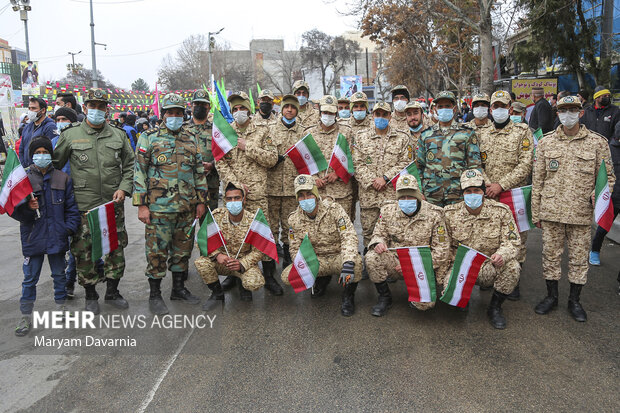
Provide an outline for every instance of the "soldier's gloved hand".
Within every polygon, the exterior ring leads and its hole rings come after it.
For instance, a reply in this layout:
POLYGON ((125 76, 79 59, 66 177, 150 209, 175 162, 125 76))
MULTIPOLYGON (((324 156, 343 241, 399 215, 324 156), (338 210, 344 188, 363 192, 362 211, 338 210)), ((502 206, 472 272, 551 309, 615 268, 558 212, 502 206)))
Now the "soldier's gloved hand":
POLYGON ((276 165, 277 165, 284 161, 285 159, 286 158, 282 155, 278 155, 278 159, 276 165))
POLYGON ((343 264, 341 272, 339 279, 339 283, 343 286, 345 286, 353 282, 354 276, 354 271, 355 263, 350 261, 347 261, 343 263, 343 264))

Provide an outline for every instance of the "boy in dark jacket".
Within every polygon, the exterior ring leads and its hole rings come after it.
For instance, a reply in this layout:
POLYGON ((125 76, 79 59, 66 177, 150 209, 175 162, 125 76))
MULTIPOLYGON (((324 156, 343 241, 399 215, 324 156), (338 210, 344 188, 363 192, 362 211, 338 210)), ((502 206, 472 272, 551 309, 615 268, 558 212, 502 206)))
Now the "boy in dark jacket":
POLYGON ((33 138, 28 151, 32 164, 26 171, 32 186, 35 197, 25 201, 15 209, 12 217, 20 222, 20 231, 24 261, 23 265, 24 277, 20 307, 22 318, 15 330, 16 336, 25 336, 31 329, 31 317, 36 297, 36 287, 41 271, 45 254, 47 254, 54 286, 54 298, 60 310, 64 310, 64 304, 66 299, 65 282, 65 253, 69 249, 68 237, 77 231, 80 221, 80 215, 74 197, 72 181, 67 174, 54 168, 51 162, 53 151, 51 140, 46 137, 33 138))

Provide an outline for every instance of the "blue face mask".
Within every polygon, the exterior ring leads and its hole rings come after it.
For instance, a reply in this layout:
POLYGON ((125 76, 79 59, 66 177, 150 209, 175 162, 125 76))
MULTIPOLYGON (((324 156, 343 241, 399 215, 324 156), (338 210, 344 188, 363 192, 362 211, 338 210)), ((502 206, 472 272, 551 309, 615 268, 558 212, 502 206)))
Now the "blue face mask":
POLYGON ((302 106, 306 104, 308 100, 309 99, 305 96, 301 95, 302 96, 297 96, 298 101, 300 106, 302 106))
POLYGON ((57 132, 60 133, 63 129, 71 124, 70 122, 57 122, 56 124, 57 128, 57 132))
POLYGON ((474 210, 478 208, 482 205, 483 199, 483 195, 481 194, 465 194, 464 197, 464 201, 466 205, 470 208, 474 210))
POLYGON ((416 132, 420 131, 423 125, 421 122, 416 128, 409 127, 410 131, 412 132, 416 132))
POLYGON ((51 164, 52 160, 51 154, 34 154, 33 157, 33 163, 38 167, 45 169, 51 164))
POLYGON ((310 213, 314 211, 316 207, 316 199, 314 198, 310 198, 308 199, 300 200, 299 202, 301 209, 307 213, 310 213))
POLYGON ((180 129, 183 123, 183 117, 167 117, 166 120, 166 128, 172 131, 176 131, 180 129))
POLYGON ((382 130, 386 129, 389 123, 389 121, 387 118, 383 118, 377 117, 378 118, 374 118, 374 122, 377 129, 382 130))
POLYGON ((453 115, 454 115, 453 109, 444 108, 442 109, 438 109, 437 112, 438 116, 438 120, 441 122, 448 122, 453 119, 453 115))
POLYGON ((106 112, 96 109, 87 109, 87 119, 91 124, 96 125, 101 125, 105 120, 105 116, 106 112))
POLYGON ((282 120, 285 124, 290 125, 294 124, 296 121, 296 117, 295 117, 291 119, 290 120, 283 116, 282 119, 282 120))
POLYGON ((346 109, 343 109, 338 112, 340 118, 345 119, 350 118, 351 116, 351 111, 346 109))
POLYGON ((367 114, 367 112, 365 111, 353 111, 353 116, 355 120, 360 121, 365 119, 367 114))
POLYGON ((398 200, 398 204, 400 208, 405 214, 409 215, 416 211, 417 209, 417 200, 398 200))
POLYGON ((521 123, 522 121, 522 117, 520 116, 512 115, 511 114, 510 119, 513 123, 521 123))
POLYGON ((231 202, 226 202, 226 207, 229 212, 234 216, 239 215, 243 209, 243 205, 242 201, 229 201, 231 202))

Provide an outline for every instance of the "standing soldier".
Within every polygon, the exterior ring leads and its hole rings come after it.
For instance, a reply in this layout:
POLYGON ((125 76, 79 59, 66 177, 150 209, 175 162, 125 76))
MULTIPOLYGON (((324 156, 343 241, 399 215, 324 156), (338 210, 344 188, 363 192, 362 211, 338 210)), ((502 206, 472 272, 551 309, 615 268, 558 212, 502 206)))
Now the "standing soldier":
POLYGON ((273 111, 273 106, 275 97, 271 91, 267 89, 263 89, 258 97, 258 111, 252 117, 253 122, 257 125, 264 126, 269 126, 275 123, 277 119, 277 115, 273 111))
POLYGON ((298 113, 299 122, 306 127, 315 125, 319 120, 320 115, 318 110, 313 108, 312 103, 309 103, 309 87, 308 83, 302 80, 298 80, 293 85, 293 93, 297 98, 300 106, 299 115, 298 113))
POLYGON ((613 187, 615 180, 607 139, 579 124, 579 119, 583 114, 582 105, 578 97, 568 96, 561 99, 557 104, 559 118, 562 125, 552 132, 545 135, 538 145, 534 164, 532 202, 532 221, 543 230, 543 275, 546 281, 547 295, 535 308, 536 314, 548 314, 558 303, 558 282, 561 277, 561 257, 566 243, 568 250, 568 277, 570 284, 570 293, 568 301, 568 308, 575 321, 586 322, 587 316, 580 303, 581 290, 587 279, 590 230, 592 219, 596 176, 603 160, 607 169, 609 186, 613 187))
POLYGON ((304 136, 303 127, 298 121, 297 117, 299 106, 297 98, 292 95, 285 95, 281 100, 282 115, 279 121, 271 126, 269 134, 272 138, 278 152, 278 164, 268 172, 270 183, 267 187, 269 216, 269 222, 277 244, 280 227, 282 228, 283 259, 282 266, 284 268, 291 263, 288 234, 289 225, 288 220, 289 215, 297 208, 293 183, 297 175, 297 171, 290 158, 283 156, 285 152, 304 136))
MULTIPOLYGON (((301 174, 295 180, 295 193, 300 206, 289 216, 291 253, 295 256, 306 234, 313 247, 319 262, 319 269, 312 293, 312 298, 323 296, 333 275, 339 275, 339 283, 345 287, 342 296, 341 313, 344 317, 354 315, 354 294, 357 287, 357 283, 361 280, 362 262, 357 250, 358 241, 356 232, 346 212, 338 203, 321 199, 313 176, 301 174)), ((292 267, 290 265, 282 271, 281 278, 285 284, 290 285, 288 278, 292 267)))
MULTIPOLYGON (((229 95, 228 100, 235 121, 231 124, 238 136, 238 144, 222 158, 218 161, 217 166, 225 186, 230 182, 237 182, 246 187, 245 195, 246 209, 253 214, 258 208, 262 209, 265 216, 269 216, 267 197, 267 191, 268 169, 276 165, 278 158, 277 150, 269 134, 269 128, 255 124, 250 116, 250 103, 248 95, 243 92, 239 92, 229 95)), ((263 260, 263 269, 265 281, 265 288, 275 295, 282 295, 282 289, 273 276, 275 269, 275 261, 265 256, 263 260)), ((238 279, 235 277, 227 277, 222 286, 224 290, 229 290, 238 279)))
POLYGON ((196 90, 192 97, 192 113, 193 115, 188 127, 189 132, 195 135, 201 152, 204 171, 205 171, 209 197, 208 202, 209 207, 212 211, 218 207, 219 193, 219 186, 220 184, 219 175, 215 167, 215 163, 212 151, 212 122, 209 121, 208 117, 210 110, 210 98, 208 92, 203 90, 196 90))
POLYGON ((422 192, 428 201, 439 206, 454 204, 462 199, 459 184, 461 175, 464 170, 476 168, 481 169, 480 153, 476 136, 472 129, 456 122, 455 117, 456 98, 452 92, 442 90, 433 102, 437 109, 438 123, 423 132, 420 137, 417 150, 416 163, 422 182, 422 192))
POLYGON ((392 114, 391 125, 393 129, 404 131, 406 132, 409 127, 407 122, 407 118, 405 112, 405 108, 407 104, 410 100, 410 94, 408 88, 404 85, 396 85, 391 91, 392 98, 392 102, 394 107, 394 111, 392 114))
MULTIPOLYGON (((417 184, 416 178, 411 175, 403 175, 398 178, 396 185, 396 194, 397 202, 392 202, 382 207, 380 217, 374 229, 370 243, 366 261, 370 279, 374 283, 379 295, 378 302, 372 309, 371 314, 375 316, 383 316, 392 305, 392 297, 387 281, 388 277, 395 279, 402 276, 402 271, 399 267, 399 260, 396 251, 388 251, 388 248, 394 248, 416 246, 430 246, 436 279, 441 281, 447 271, 450 261, 450 238, 446 233, 446 227, 442 209, 423 200, 417 184)), ((418 310, 424 310, 434 307, 434 303, 411 303, 418 310)))
POLYGON ((350 118, 351 116, 350 102, 349 98, 344 97, 340 97, 338 100, 337 104, 338 108, 338 120, 339 122, 344 121, 350 118))
POLYGON ((478 93, 473 96, 472 103, 472 111, 474 118, 465 124, 474 130, 483 129, 487 127, 491 126, 491 121, 488 116, 491 103, 488 95, 484 93, 478 93))
POLYGON ((165 95, 162 101, 163 126, 146 132, 141 135, 137 146, 134 179, 133 205, 138 206, 138 219, 145 224, 145 249, 147 264, 146 273, 150 287, 149 308, 152 313, 158 315, 168 314, 168 309, 161 295, 160 284, 166 273, 166 260, 173 277, 173 284, 170 300, 182 300, 189 304, 197 304, 201 301, 184 286, 193 244, 191 231, 194 218, 200 218, 204 215, 208 192, 199 145, 195 135, 182 125, 185 106, 181 96, 172 93, 165 95))
MULTIPOLYGON (((352 132, 350 127, 336 122, 337 102, 337 98, 326 94, 320 101, 320 121, 316 124, 306 129, 304 135, 310 133, 312 135, 328 163, 329 162, 339 134, 343 134, 350 148, 352 141, 352 132)), ((338 176, 334 170, 330 167, 327 171, 320 172, 316 178, 316 183, 322 197, 327 197, 339 203, 347 213, 352 220, 351 214, 352 210, 352 182, 344 183, 338 176)))
POLYGON ((409 160, 413 162, 417 149, 417 145, 422 132, 429 127, 433 125, 431 124, 427 125, 427 118, 424 114, 422 105, 417 101, 410 101, 405 108, 405 112, 407 119, 409 142, 408 148, 409 154, 409 160))
POLYGON ((61 169, 69 162, 76 200, 81 214, 81 224, 76 234, 72 237, 71 250, 76 262, 76 268, 80 285, 85 287, 86 310, 96 314, 100 312, 96 287, 99 277, 92 259, 92 239, 86 215, 86 211, 114 200, 116 222, 119 247, 105 257, 103 268, 107 283, 105 301, 119 308, 128 308, 128 304, 118 291, 119 282, 124 273, 125 261, 123 250, 127 245, 128 240, 124 222, 124 199, 132 193, 134 155, 124 130, 109 125, 106 121, 109 100, 106 93, 100 89, 89 89, 84 105, 86 120, 79 124, 75 123, 63 129, 58 140, 54 153, 54 167, 61 169))

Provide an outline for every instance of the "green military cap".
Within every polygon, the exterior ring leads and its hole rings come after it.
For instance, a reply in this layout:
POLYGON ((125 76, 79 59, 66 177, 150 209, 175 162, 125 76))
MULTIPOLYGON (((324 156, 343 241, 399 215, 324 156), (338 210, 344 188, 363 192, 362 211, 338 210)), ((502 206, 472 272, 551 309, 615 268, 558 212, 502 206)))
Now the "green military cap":
POLYGON ((460 183, 463 190, 470 187, 481 187, 484 183, 484 179, 482 174, 479 170, 475 169, 468 169, 461 174, 460 183))
POLYGON ((423 110, 423 107, 421 103, 415 100, 408 102, 406 106, 405 107, 405 111, 408 109, 418 109, 423 110))
POLYGON ((378 101, 380 102, 376 102, 372 110, 373 113, 378 110, 383 110, 387 112, 387 113, 391 113, 392 112, 391 108, 389 104, 383 101, 378 101))
POLYGON ((198 89, 193 93, 192 98, 192 102, 201 102, 210 103, 210 97, 208 92, 202 89, 198 89))
POLYGON ((396 86, 391 89, 391 94, 393 98, 396 94, 401 94, 405 95, 408 100, 410 99, 410 94, 409 90, 406 86, 401 84, 396 86))
POLYGON ((185 103, 180 95, 173 93, 168 93, 163 97, 162 102, 162 109, 167 109, 176 108, 185 109, 185 103))
POLYGON ((516 102, 516 101, 512 103, 511 106, 514 112, 523 113, 525 113, 527 108, 526 105, 520 102, 516 102))
POLYGON ((315 195, 317 199, 321 199, 320 198, 314 177, 310 175, 305 174, 301 174, 296 177, 294 183, 295 194, 297 195, 299 191, 311 191, 315 195))
POLYGON ((230 95, 227 99, 230 104, 231 110, 234 106, 239 105, 241 105, 246 108, 250 111, 251 111, 251 106, 250 102, 249 97, 245 92, 241 91, 240 91, 230 95))
POLYGON ((284 95, 281 101, 280 106, 282 109, 285 105, 289 104, 293 105, 295 107, 299 110, 300 106, 298 100, 296 96, 289 94, 288 95, 284 95))
POLYGON ((472 105, 477 102, 485 102, 490 105, 490 100, 489 96, 485 93, 478 93, 474 95, 472 101, 472 105))
POLYGON ((109 103, 108 94, 101 89, 99 88, 92 88, 88 90, 85 100, 84 98, 84 103, 86 103, 90 101, 99 101, 103 102, 107 104, 109 103))
POLYGON ((577 107, 581 109, 582 108, 582 104, 579 98, 575 96, 567 96, 560 99, 557 104, 557 108, 559 109, 563 107, 577 107))
POLYGON ((306 81, 302 80, 298 80, 294 82, 293 87, 293 94, 295 94, 298 90, 303 88, 304 89, 309 93, 309 85, 306 81))
POLYGON ((416 179, 413 175, 405 174, 407 175, 402 175, 397 179, 396 186, 396 191, 398 196, 407 195, 416 196, 416 197, 421 195, 419 191, 418 184, 416 179))
POLYGON ((492 105, 496 102, 500 102, 509 106, 511 102, 511 98, 509 93, 505 91, 501 90, 494 92, 491 97, 491 105, 492 105))
POLYGON ((441 99, 447 99, 451 101, 455 104, 456 104, 456 98, 454 94, 452 92, 448 91, 440 91, 436 96, 433 101, 433 102, 437 102, 441 99))
POLYGON ((333 96, 329 95, 325 95, 320 99, 319 103, 319 107, 320 111, 334 113, 338 112, 337 105, 338 100, 333 96))
POLYGON ((264 97, 266 97, 272 100, 276 99, 275 98, 275 95, 268 89, 263 89, 259 95, 258 98, 259 100, 263 98, 264 97))

